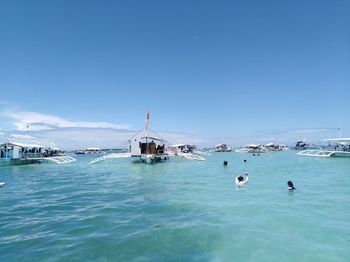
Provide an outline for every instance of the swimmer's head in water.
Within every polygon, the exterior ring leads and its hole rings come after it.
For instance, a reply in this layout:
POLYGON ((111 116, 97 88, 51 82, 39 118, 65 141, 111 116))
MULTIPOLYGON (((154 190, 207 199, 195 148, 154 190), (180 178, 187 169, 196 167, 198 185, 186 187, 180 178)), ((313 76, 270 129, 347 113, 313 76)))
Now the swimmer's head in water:
POLYGON ((239 176, 238 179, 239 182, 243 181, 245 179, 241 176, 239 176))
POLYGON ((290 190, 294 190, 295 188, 292 181, 288 181, 287 183, 289 191, 290 190))

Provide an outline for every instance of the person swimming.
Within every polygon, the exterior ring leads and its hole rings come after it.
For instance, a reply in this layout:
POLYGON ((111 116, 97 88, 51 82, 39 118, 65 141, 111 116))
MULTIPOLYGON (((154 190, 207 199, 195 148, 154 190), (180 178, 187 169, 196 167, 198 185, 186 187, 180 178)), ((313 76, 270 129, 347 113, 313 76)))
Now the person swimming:
POLYGON ((288 181, 287 183, 288 187, 288 191, 293 192, 296 188, 294 186, 292 181, 288 181))
POLYGON ((245 176, 245 178, 242 176, 241 175, 236 177, 235 181, 236 185, 240 187, 244 185, 244 184, 248 182, 248 174, 246 171, 245 176))

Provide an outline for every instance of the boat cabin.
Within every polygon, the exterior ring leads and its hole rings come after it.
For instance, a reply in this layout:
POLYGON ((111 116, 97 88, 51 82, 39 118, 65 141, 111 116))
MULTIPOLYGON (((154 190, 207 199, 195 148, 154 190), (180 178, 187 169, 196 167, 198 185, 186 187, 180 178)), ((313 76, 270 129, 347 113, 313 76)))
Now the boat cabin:
POLYGON ((38 158, 43 157, 45 151, 43 146, 32 144, 28 144, 9 142, 10 143, 5 143, 0 145, 0 158, 4 159, 5 158, 13 159, 30 158, 38 158))
POLYGON ((132 158, 133 157, 140 157, 141 160, 148 163, 153 163, 158 162, 162 160, 166 160, 169 158, 167 153, 166 151, 165 140, 160 139, 155 137, 145 136, 147 137, 141 137, 140 139, 134 138, 130 140, 129 141, 129 152, 132 158))
POLYGON ((308 148, 309 146, 309 144, 303 141, 297 141, 295 147, 296 150, 303 150, 308 148))
POLYGON ((64 155, 64 151, 62 149, 58 148, 51 147, 46 149, 45 150, 44 157, 60 156, 64 155))
POLYGON ((165 152, 165 141, 161 139, 153 137, 142 137, 141 139, 137 139, 135 138, 131 140, 129 140, 129 150, 131 154, 131 156, 140 156, 144 154, 153 155, 163 155, 165 152))

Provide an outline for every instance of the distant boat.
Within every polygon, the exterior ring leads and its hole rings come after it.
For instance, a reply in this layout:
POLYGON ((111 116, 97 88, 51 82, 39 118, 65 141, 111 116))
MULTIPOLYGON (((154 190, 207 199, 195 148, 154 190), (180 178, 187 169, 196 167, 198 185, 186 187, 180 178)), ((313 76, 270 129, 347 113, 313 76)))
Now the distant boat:
POLYGON ((90 147, 92 148, 87 148, 75 151, 75 154, 79 155, 80 154, 99 154, 101 153, 101 149, 97 148, 94 148, 90 147))
POLYGON ((58 164, 69 163, 75 161, 75 159, 69 156, 59 155, 61 156, 53 155, 53 152, 57 152, 57 150, 47 149, 43 146, 35 144, 30 144, 14 142, 8 142, 0 145, 0 165, 23 165, 30 164, 41 163, 45 161, 49 161, 54 162, 58 164))
POLYGON ((287 146, 286 146, 282 144, 269 143, 265 145, 264 144, 264 148, 268 151, 281 151, 288 150, 287 146))
POLYGON ((189 147, 186 145, 175 145, 177 150, 173 150, 167 146, 167 141, 161 138, 156 135, 150 135, 149 123, 150 115, 151 114, 147 113, 145 128, 141 130, 129 140, 128 139, 129 145, 128 153, 114 153, 103 156, 94 160, 89 163, 91 164, 95 164, 108 159, 117 158, 124 158, 129 157, 139 159, 142 163, 152 164, 161 162, 169 160, 172 157, 181 157, 186 158, 192 160, 206 160, 202 157, 197 155, 190 152, 182 152, 182 150, 187 150, 191 151, 195 148, 189 147), (137 137, 139 133, 142 133, 143 131, 145 135, 142 137, 137 137))
POLYGON ((214 152, 231 152, 232 150, 233 149, 225 144, 218 144, 214 146, 214 152))
POLYGON ((315 149, 319 149, 321 147, 316 146, 318 145, 311 144, 305 141, 299 140, 301 141, 297 141, 294 149, 297 150, 315 149))
POLYGON ((177 154, 177 152, 184 153, 193 153, 196 148, 196 146, 195 145, 183 144, 175 144, 170 146, 171 150, 175 151, 177 154))
POLYGON ((176 155, 174 156, 179 156, 183 157, 187 159, 194 160, 203 161, 206 159, 203 157, 199 155, 203 152, 196 151, 196 147, 195 145, 183 144, 175 144, 170 147, 170 151, 169 153, 176 155))
POLYGON ((266 151, 266 150, 262 145, 258 144, 249 144, 244 147, 239 148, 235 150, 235 152, 242 153, 250 153, 254 154, 265 153, 266 151))
POLYGON ((322 157, 350 157, 350 138, 335 138, 333 139, 324 139, 324 141, 328 141, 329 142, 329 146, 327 148, 323 149, 310 149, 304 150, 296 154, 303 156, 322 157), (334 143, 333 145, 331 144, 334 143))
POLYGON ((91 161, 90 164, 94 164, 110 158, 121 158, 128 157, 137 158, 143 162, 149 164, 156 163, 167 160, 171 157, 170 156, 167 151, 166 142, 165 140, 160 138, 156 136, 150 136, 149 123, 150 116, 149 111, 147 114, 145 128, 139 131, 132 139, 128 140, 129 144, 129 148, 128 153, 115 153, 109 154, 91 161), (145 136, 141 137, 136 137, 139 133, 143 132, 144 130, 145 136))
POLYGON ((165 144, 165 140, 164 140, 160 138, 148 136, 144 136, 146 137, 142 137, 139 139, 135 138, 131 140, 129 140, 129 145, 130 153, 131 157, 135 157, 140 158, 141 161, 146 163, 148 164, 160 162, 169 159, 169 157, 165 144))

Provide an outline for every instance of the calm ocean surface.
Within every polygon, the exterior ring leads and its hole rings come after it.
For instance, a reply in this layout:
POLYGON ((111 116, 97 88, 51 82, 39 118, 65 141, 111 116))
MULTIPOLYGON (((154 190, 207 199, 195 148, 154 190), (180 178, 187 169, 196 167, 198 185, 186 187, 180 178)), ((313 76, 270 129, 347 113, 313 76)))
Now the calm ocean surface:
POLYGON ((291 151, 261 154, 257 156, 235 153, 218 153, 206 157, 208 161, 202 162, 174 159, 169 162, 152 165, 133 163, 128 159, 113 159, 94 165, 87 164, 94 156, 81 156, 76 163, 64 165, 47 164, 9 167, 0 167, 0 180, 7 183, 0 191, 0 261, 350 261, 350 159, 335 158, 327 159, 301 157, 291 151), (250 182, 243 188, 238 190, 234 183, 234 177, 248 170, 250 182), (292 193, 287 192, 287 180, 292 180, 297 190, 292 193), (230 161, 226 168, 222 164, 224 160, 230 161))

